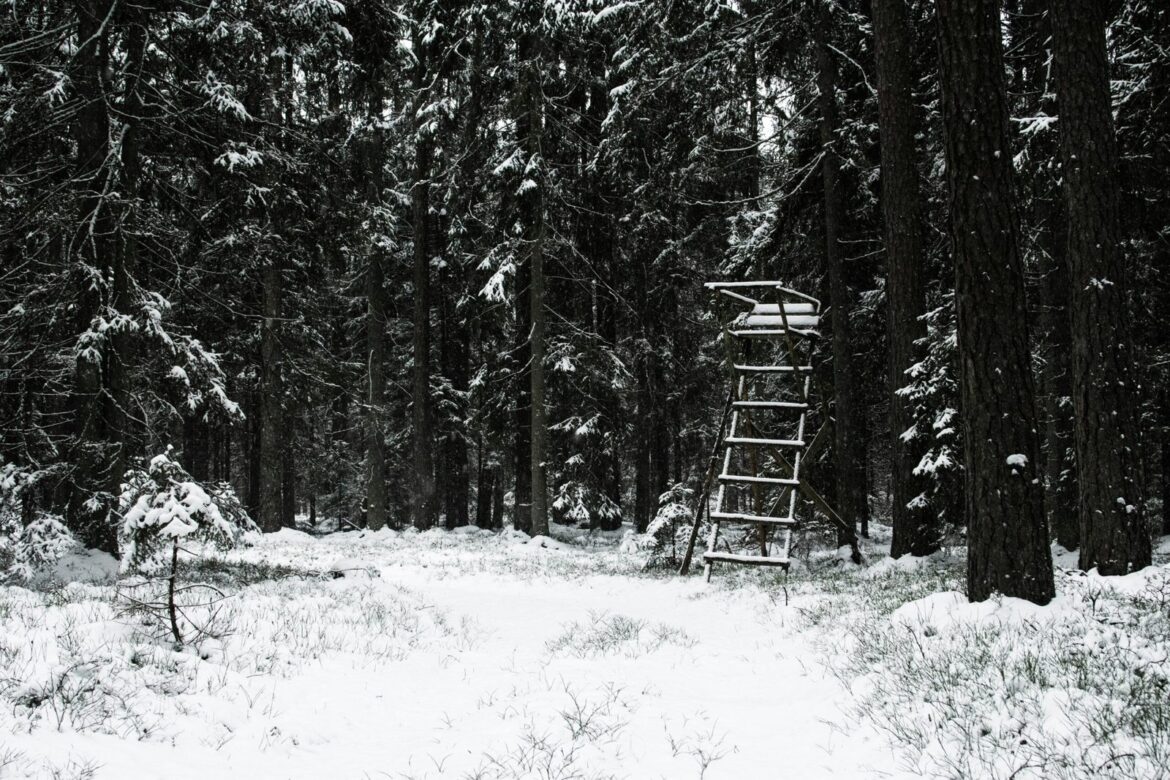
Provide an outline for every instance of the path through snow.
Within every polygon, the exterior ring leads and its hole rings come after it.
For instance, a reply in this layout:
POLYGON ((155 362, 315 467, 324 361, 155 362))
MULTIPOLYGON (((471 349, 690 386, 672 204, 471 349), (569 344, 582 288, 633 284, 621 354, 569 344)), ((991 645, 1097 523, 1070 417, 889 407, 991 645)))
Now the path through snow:
POLYGON ((78 766, 98 765, 97 778, 534 778, 727 779, 899 777, 896 757, 884 738, 841 714, 848 693, 818 662, 811 631, 799 628, 799 597, 787 608, 777 588, 639 576, 635 560, 612 547, 549 549, 490 534, 338 534, 320 539, 284 531, 239 554, 241 558, 320 571, 348 568, 347 576, 333 580, 296 578, 244 587, 234 608, 237 633, 203 651, 204 659, 174 653, 195 668, 196 684, 153 702, 167 721, 148 737, 51 731, 44 724, 4 742, 36 765, 35 756, 71 756, 78 766), (361 563, 372 570, 335 566, 338 560, 361 563), (371 644, 366 633, 393 634, 371 644))

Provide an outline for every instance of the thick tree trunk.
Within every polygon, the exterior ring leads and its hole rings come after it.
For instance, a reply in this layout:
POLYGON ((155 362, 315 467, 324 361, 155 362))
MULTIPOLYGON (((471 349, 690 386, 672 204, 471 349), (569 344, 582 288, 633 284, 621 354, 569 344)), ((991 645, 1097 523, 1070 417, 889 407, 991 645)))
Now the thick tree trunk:
MULTIPOLYGON (((841 241, 846 216, 844 198, 840 183, 840 159, 837 149, 838 112, 835 94, 836 84, 836 55, 831 49, 831 20, 827 9, 822 9, 818 32, 820 36, 816 50, 817 76, 822 156, 821 170, 823 183, 825 260, 832 313, 833 388, 835 400, 834 455, 837 488, 835 507, 842 519, 854 529, 865 520, 867 509, 864 445, 858 421, 860 411, 855 386, 852 333, 849 319, 854 303, 844 268, 841 241)), ((838 542, 845 545, 849 541, 844 529, 838 529, 838 542)))
POLYGON ((881 145, 881 193, 887 268, 888 325, 890 349, 889 396, 892 460, 891 484, 893 537, 890 555, 926 555, 938 550, 941 541, 936 510, 917 498, 928 490, 927 479, 914 473, 921 459, 927 431, 919 431, 917 437, 907 440, 903 436, 915 423, 912 401, 897 392, 909 382, 906 372, 915 362, 915 342, 925 336, 925 265, 921 199, 915 133, 911 37, 906 0, 873 0, 872 7, 877 70, 881 145))
POLYGON ((998 0, 938 0, 947 176, 950 193, 950 229, 955 263, 968 534, 968 596, 973 601, 986 599, 996 592, 1046 604, 1055 594, 1039 467, 1039 446, 1013 178, 998 0))
POLYGON ((1133 358, 1131 321, 1127 308, 1127 276, 1119 226, 1118 149, 1113 123, 1105 29, 1108 6, 1095 0, 1057 0, 1049 4, 1053 34, 1055 89, 1058 101, 1063 183, 1068 215, 1068 257, 1071 297, 1073 357, 1073 399, 1081 538, 1080 568, 1098 568, 1103 575, 1124 574, 1151 564, 1151 544, 1145 517, 1140 448, 1137 373, 1133 358))

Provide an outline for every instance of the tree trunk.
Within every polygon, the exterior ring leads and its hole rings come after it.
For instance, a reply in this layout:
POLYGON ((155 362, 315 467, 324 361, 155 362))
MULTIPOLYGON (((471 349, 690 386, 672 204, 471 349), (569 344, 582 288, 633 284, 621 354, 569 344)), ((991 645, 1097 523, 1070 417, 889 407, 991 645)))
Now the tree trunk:
POLYGON ((1050 4, 1054 56, 1053 64, 1058 105, 1064 195, 1068 214, 1068 261, 1070 277, 1074 423, 1081 536, 1080 568, 1097 568, 1104 575, 1124 574, 1151 564, 1151 552, 1141 474, 1137 372, 1133 357, 1131 321, 1127 308, 1127 276, 1119 226, 1118 148, 1113 124, 1105 30, 1109 8, 1096 0, 1059 0, 1050 4))
POLYGON ((929 489, 925 477, 913 473, 921 460, 926 431, 907 441, 902 435, 915 425, 913 402, 897 392, 909 382, 906 372, 915 363, 916 341, 926 336, 925 324, 921 318, 926 308, 924 287, 925 267, 922 212, 915 137, 916 126, 913 87, 911 37, 906 0, 873 0, 872 9, 878 84, 881 167, 881 194, 887 267, 886 289, 890 351, 889 398, 892 459, 891 485, 893 538, 890 555, 927 555, 939 549, 941 541, 936 512, 923 501, 915 500, 929 489))
POLYGON ((1162 433, 1161 450, 1161 477, 1162 499, 1162 535, 1170 535, 1170 428, 1164 428, 1162 433))
POLYGON ((955 265, 968 531, 968 596, 975 602, 998 592, 1044 604, 1055 595, 1039 467, 1039 446, 1013 178, 998 0, 938 0, 938 10, 947 173, 950 195, 950 229, 955 265))
POLYGON ((513 527, 517 530, 529 532, 531 528, 532 478, 531 459, 531 386, 526 374, 531 362, 530 320, 531 310, 529 303, 530 287, 530 270, 527 263, 519 263, 515 274, 516 296, 514 304, 515 326, 513 357, 515 368, 513 375, 515 401, 513 447, 514 489, 513 514, 513 527))
POLYGON ((413 351, 414 363, 412 388, 413 420, 413 470, 412 521, 415 528, 421 530, 430 529, 436 522, 434 446, 430 392, 430 265, 428 229, 430 222, 430 175, 432 143, 423 124, 424 86, 426 82, 428 53, 422 42, 422 30, 415 28, 415 49, 418 64, 415 69, 415 170, 412 191, 413 253, 413 351))
POLYGON ((293 444, 293 432, 291 426, 286 426, 283 437, 281 463, 281 527, 295 528, 297 507, 296 496, 296 467, 295 452, 293 444))
MULTIPOLYGON (((1037 273, 1039 298, 1036 342, 1042 346, 1039 411, 1043 417, 1045 505, 1049 524, 1057 541, 1069 551, 1079 547, 1079 526, 1076 504, 1075 464, 1071 454, 1073 446, 1071 395, 1071 341, 1069 329, 1067 254, 1064 205, 1058 191, 1059 173, 1050 163, 1059 153, 1055 133, 1036 133, 1027 138, 1027 154, 1023 157, 1021 174, 1029 183, 1030 212, 1022 214, 1023 236, 1030 236, 1037 273)), ((1016 0, 1007 6, 1013 79, 1011 89, 1019 103, 1015 111, 1022 116, 1053 115, 1049 61, 1051 32, 1045 0, 1016 0)))
MULTIPOLYGON (((1046 505, 1050 526, 1058 543, 1068 550, 1077 550, 1080 544, 1080 527, 1077 508, 1077 484, 1075 459, 1071 451, 1074 446, 1073 417, 1071 409, 1071 341, 1069 331, 1069 280, 1064 248, 1065 239, 1053 237, 1054 257, 1042 252, 1041 261, 1042 280, 1040 284, 1042 317, 1041 324, 1047 334, 1047 347, 1041 372, 1045 403, 1044 413, 1045 419, 1046 459, 1045 463, 1046 505)), ((1063 226, 1063 220, 1059 215, 1064 209, 1050 208, 1050 219, 1063 226)))
MULTIPOLYGON (((78 232, 71 238, 70 247, 77 260, 82 290, 77 315, 78 334, 88 334, 108 300, 112 253, 110 237, 112 216, 106 204, 109 175, 109 122, 104 77, 110 59, 109 32, 110 0, 90 0, 77 3, 78 18, 77 29, 78 51, 73 55, 75 71, 72 82, 75 100, 73 132, 76 149, 74 184, 78 208, 78 232)), ((113 440, 104 400, 109 376, 102 376, 109 363, 108 347, 77 349, 71 402, 75 451, 72 459, 75 465, 68 510, 69 523, 85 544, 116 554, 118 550, 116 527, 107 515, 109 506, 95 506, 94 500, 104 493, 116 495, 122 474, 115 473, 119 443, 113 440)))
POLYGON ((276 259, 269 259, 262 272, 263 316, 261 339, 261 367, 258 472, 258 523, 264 532, 280 531, 282 525, 282 456, 283 438, 281 428, 283 414, 282 405, 281 348, 279 335, 283 293, 281 269, 276 259))
MULTIPOLYGON (((385 417, 384 410, 386 380, 385 373, 386 348, 385 343, 386 312, 385 306, 384 253, 379 242, 370 241, 365 278, 367 307, 366 331, 368 362, 367 368, 366 439, 366 527, 377 532, 387 524, 384 436, 385 417)), ((367 201, 372 209, 381 205, 385 151, 381 130, 376 124, 380 119, 383 107, 381 79, 376 73, 372 80, 367 118, 371 134, 367 147, 366 173, 367 179, 367 201)))
POLYGON ((530 28, 521 38, 519 44, 521 113, 517 123, 518 139, 527 162, 523 176, 520 199, 523 239, 530 275, 529 305, 531 356, 529 374, 531 398, 531 509, 530 532, 535 535, 548 534, 547 488, 545 479, 547 430, 544 361, 545 357, 544 208, 544 162, 542 158, 543 115, 542 72, 542 42, 539 30, 541 5, 532 2, 528 20, 530 28))
POLYGON ((494 480, 495 474, 494 470, 486 461, 487 455, 481 441, 479 449, 476 489, 476 502, 475 525, 480 528, 492 528, 492 501, 494 490, 494 480))
POLYGON ((254 390, 249 393, 248 415, 246 435, 244 446, 247 472, 246 476, 247 484, 248 509, 250 516, 258 521, 260 514, 260 503, 261 499, 260 486, 260 455, 261 451, 262 411, 259 390, 254 390))
MULTIPOLYGON (((864 520, 867 510, 864 446, 858 424, 859 411, 855 387, 852 334, 849 317, 854 304, 845 273, 840 242, 846 217, 844 199, 840 184, 840 159, 837 149, 838 114, 835 94, 836 84, 836 55, 831 49, 831 19, 827 8, 822 8, 818 32, 821 38, 816 47, 818 98, 820 113, 820 138, 823 154, 821 168, 823 184, 825 257, 832 313, 833 386, 835 400, 834 455, 837 487, 836 508, 842 519, 854 529, 864 520)), ((846 544, 850 540, 843 529, 838 530, 838 544, 846 544)))
MULTIPOLYGON (((455 258, 447 257, 441 272, 440 336, 441 340, 440 355, 443 375, 454 392, 465 398, 468 388, 468 363, 470 326, 465 322, 461 322, 457 304, 465 288, 462 264, 455 258)), ((453 413, 453 418, 445 422, 441 456, 443 512, 448 529, 467 525, 469 521, 470 476, 469 437, 462 420, 464 408, 461 404, 453 413)))

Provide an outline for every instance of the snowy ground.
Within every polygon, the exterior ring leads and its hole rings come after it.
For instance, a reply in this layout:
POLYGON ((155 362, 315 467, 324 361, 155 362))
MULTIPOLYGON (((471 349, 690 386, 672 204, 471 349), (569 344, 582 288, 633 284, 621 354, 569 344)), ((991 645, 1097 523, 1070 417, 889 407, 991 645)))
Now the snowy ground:
MULTIPOLYGON (((1038 716, 1051 734, 1044 756, 1084 734, 1058 716, 1073 705, 1108 709, 1165 688, 1167 602, 1137 607, 1096 578, 1062 576, 1062 599, 1045 611, 1004 602, 972 609, 953 596, 962 569, 953 558, 889 562, 850 572, 831 555, 797 568, 785 596, 777 573, 739 570, 717 574, 713 583, 640 572, 641 557, 621 550, 615 539, 560 533, 562 541, 471 531, 467 533, 347 533, 318 538, 287 530, 219 559, 189 562, 185 579, 213 584, 230 598, 190 612, 219 636, 178 652, 162 637, 157 619, 131 607, 148 589, 113 588, 101 558, 71 559, 69 577, 93 577, 99 583, 0 591, 0 776, 62 778, 522 778, 559 779, 1001 776, 1093 776, 1052 771, 1018 742, 1033 736, 1019 720, 1038 716), (1058 646, 1038 639, 1053 632, 1065 643, 1070 637, 1135 654, 1091 669, 1108 685, 1147 685, 1116 694, 1065 678, 1058 646), (1020 682, 996 680, 988 665, 1029 661, 1013 649, 1031 643, 1056 666, 1020 682), (959 664, 950 701, 935 687, 948 658, 959 664), (1106 621, 1085 614, 1087 599, 1109 607, 1106 621)), ((1167 758, 1144 755, 1170 744, 1170 718, 1158 724, 1148 719, 1091 736, 1110 753, 1083 749, 1069 766, 1107 761, 1099 775, 1157 777, 1167 758)), ((1123 580, 1119 594, 1145 592, 1165 569, 1123 580)), ((203 589, 189 592, 191 603, 208 599, 203 589)))

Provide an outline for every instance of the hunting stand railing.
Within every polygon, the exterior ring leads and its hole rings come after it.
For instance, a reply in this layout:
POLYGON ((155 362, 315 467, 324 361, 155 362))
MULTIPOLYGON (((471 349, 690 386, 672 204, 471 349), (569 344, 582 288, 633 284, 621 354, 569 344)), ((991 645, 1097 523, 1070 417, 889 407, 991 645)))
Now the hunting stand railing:
POLYGON ((855 531, 802 476, 802 469, 824 448, 830 428, 827 394, 822 393, 823 422, 816 434, 808 438, 807 423, 813 407, 813 350, 822 314, 819 300, 774 282, 719 282, 704 285, 714 292, 720 317, 730 385, 708 470, 699 498, 680 574, 688 574, 704 515, 710 524, 706 550, 702 555, 708 580, 715 562, 789 568, 793 531, 797 525, 797 492, 805 496, 829 521, 836 525, 851 548, 855 563, 861 560, 855 531), (758 555, 716 550, 724 523, 757 526, 758 555), (714 505, 711 509, 711 487, 717 483, 714 505), (775 531, 780 531, 780 540, 772 538, 775 531))

